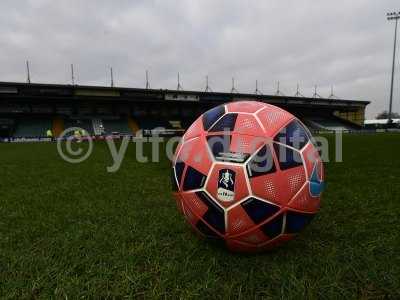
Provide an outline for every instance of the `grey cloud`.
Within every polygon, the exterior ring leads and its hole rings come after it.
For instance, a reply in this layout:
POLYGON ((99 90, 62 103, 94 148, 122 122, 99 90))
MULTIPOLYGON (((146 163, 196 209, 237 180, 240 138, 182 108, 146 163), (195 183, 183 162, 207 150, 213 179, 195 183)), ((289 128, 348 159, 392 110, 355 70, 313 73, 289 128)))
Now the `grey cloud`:
MULTIPOLYGON (((226 91, 230 89, 231 77, 235 77, 238 91, 253 92, 256 78, 263 93, 273 93, 279 79, 283 92, 294 95, 297 82, 301 85, 303 94, 312 95, 314 84, 319 85, 318 93, 327 97, 332 84, 338 97, 373 101, 368 110, 369 118, 387 107, 393 42, 393 25, 386 21, 385 15, 387 11, 400 9, 396 1, 310 1, 213 1, 209 0, 187 1, 52 1, 48 0, 26 1, 4 1, 0 2, 0 81, 21 81, 25 80, 24 61, 30 59, 33 82, 69 83, 69 64, 74 62, 79 84, 109 84, 108 67, 113 66, 117 85, 143 87, 145 69, 150 70, 151 84, 154 88, 176 88, 176 73, 180 72, 184 89, 204 89, 205 75, 209 75, 211 88, 216 91, 226 91)), ((397 75, 394 103, 394 111, 400 111, 399 74, 397 75)))

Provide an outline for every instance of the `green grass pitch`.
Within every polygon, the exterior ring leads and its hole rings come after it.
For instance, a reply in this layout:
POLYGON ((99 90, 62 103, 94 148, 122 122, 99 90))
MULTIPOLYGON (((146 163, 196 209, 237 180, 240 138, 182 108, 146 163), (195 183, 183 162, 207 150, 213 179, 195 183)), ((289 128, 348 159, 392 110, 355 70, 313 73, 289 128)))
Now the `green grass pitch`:
POLYGON ((193 234, 176 208, 170 192, 170 163, 165 157, 160 163, 139 164, 135 160, 134 145, 130 145, 120 170, 112 175, 104 169, 112 163, 106 143, 95 143, 93 155, 86 162, 76 165, 66 163, 58 156, 55 144, 0 144, 0 298, 10 299, 33 298, 123 298, 193 298, 288 298, 343 299, 400 298, 400 134, 343 135, 343 163, 326 163, 327 188, 323 195, 321 210, 315 219, 296 239, 273 251, 255 255, 234 254, 216 245, 200 239, 193 234))

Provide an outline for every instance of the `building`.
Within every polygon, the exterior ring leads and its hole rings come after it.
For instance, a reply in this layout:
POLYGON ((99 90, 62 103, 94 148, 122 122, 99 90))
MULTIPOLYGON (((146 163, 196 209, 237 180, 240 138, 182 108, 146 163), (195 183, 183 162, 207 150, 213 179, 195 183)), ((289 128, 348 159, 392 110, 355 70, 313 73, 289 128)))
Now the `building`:
POLYGON ((214 106, 231 101, 246 100, 253 100, 265 102, 284 108, 298 117, 311 129, 318 130, 353 130, 360 129, 364 123, 365 109, 369 102, 356 100, 317 98, 236 93, 207 92, 174 90, 91 86, 8 82, 0 82, 0 137, 4 138, 11 137, 18 138, 25 137, 45 137, 47 130, 51 129, 54 136, 58 136, 65 128, 77 126, 83 128, 92 135, 113 134, 135 134, 139 129, 148 130, 161 127, 179 132, 186 128, 203 112, 214 106))
POLYGON ((391 128, 400 128, 400 120, 399 118, 395 118, 391 120, 391 124, 390 122, 389 124, 389 119, 373 119, 365 120, 364 123, 364 127, 368 129, 385 129, 389 127, 391 128))

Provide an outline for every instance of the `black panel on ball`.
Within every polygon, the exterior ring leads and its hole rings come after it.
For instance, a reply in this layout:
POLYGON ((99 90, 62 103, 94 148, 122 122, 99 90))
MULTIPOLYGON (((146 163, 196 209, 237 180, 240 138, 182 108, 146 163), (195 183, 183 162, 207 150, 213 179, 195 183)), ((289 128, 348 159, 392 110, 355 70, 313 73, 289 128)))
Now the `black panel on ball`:
POLYGON ((302 165, 302 159, 300 153, 293 149, 287 147, 283 145, 274 143, 274 147, 277 159, 278 159, 280 168, 282 170, 284 170, 300 166, 302 165))
POLYGON ((212 136, 207 136, 207 142, 210 149, 212 153, 215 158, 219 156, 221 152, 222 153, 229 153, 230 151, 231 137, 230 135, 214 135, 212 136))
POLYGON ((208 208, 207 212, 204 214, 202 218, 211 226, 216 230, 223 234, 225 233, 225 217, 223 209, 216 204, 214 200, 213 200, 204 192, 196 192, 197 195, 208 208))
POLYGON ((202 118, 203 124, 204 129, 207 130, 225 113, 225 107, 222 105, 215 107, 212 109, 204 113, 202 118))
POLYGON ((211 229, 201 220, 199 220, 196 224, 196 228, 204 235, 207 237, 212 238, 221 238, 211 229))
POLYGON ((237 117, 237 114, 233 113, 229 113, 231 114, 227 114, 220 119, 216 124, 214 124, 209 131, 212 132, 229 131, 229 132, 234 130, 237 117))
POLYGON ((174 168, 175 169, 175 173, 178 184, 179 185, 181 181, 182 175, 185 167, 185 163, 180 161, 177 161, 174 168))
POLYGON ((248 175, 250 178, 259 176, 267 174, 274 173, 276 170, 275 164, 273 159, 272 152, 269 146, 265 145, 252 157, 247 166, 247 171, 248 175))
POLYGON ((264 221, 279 211, 280 208, 278 206, 270 204, 255 198, 249 198, 248 200, 244 201, 241 205, 246 212, 255 224, 258 224, 264 221))
POLYGON ((281 129, 281 131, 275 136, 274 141, 288 145, 297 149, 301 149, 306 145, 310 138, 306 130, 303 126, 298 120, 294 120, 285 127, 281 129))
POLYGON ((283 214, 280 214, 267 223, 261 226, 260 228, 268 237, 273 238, 277 236, 282 233, 283 219, 283 214))
POLYGON ((206 177, 205 175, 193 168, 189 166, 188 166, 184 179, 183 185, 183 189, 184 191, 202 188, 204 184, 206 177))

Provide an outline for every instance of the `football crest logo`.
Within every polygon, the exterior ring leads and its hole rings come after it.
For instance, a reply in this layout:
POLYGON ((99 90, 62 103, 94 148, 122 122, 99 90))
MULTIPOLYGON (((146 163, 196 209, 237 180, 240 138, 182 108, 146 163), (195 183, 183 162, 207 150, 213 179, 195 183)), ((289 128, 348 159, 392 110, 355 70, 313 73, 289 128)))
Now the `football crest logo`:
POLYGON ((220 201, 233 201, 234 199, 235 194, 234 190, 235 184, 235 172, 229 169, 222 169, 219 171, 217 196, 220 201))

